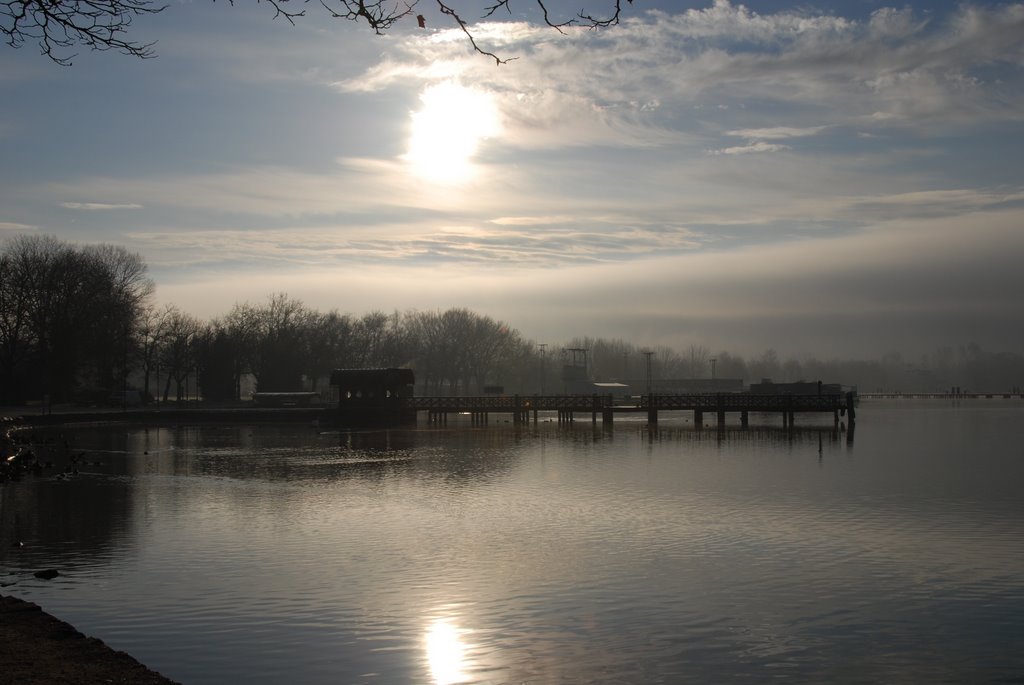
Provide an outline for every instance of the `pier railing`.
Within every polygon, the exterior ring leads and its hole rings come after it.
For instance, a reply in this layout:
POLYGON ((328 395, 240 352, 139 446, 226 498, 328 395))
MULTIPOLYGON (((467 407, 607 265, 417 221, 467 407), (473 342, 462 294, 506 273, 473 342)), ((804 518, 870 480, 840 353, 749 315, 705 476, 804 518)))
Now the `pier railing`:
POLYGON ((419 410, 431 410, 455 412, 492 411, 498 412, 503 411, 526 410, 551 411, 564 409, 582 411, 588 411, 594 408, 600 409, 612 405, 612 399, 607 395, 592 395, 524 396, 477 396, 455 397, 416 397, 408 399, 409 407, 419 410))
POLYGON ((778 411, 812 412, 829 412, 839 409, 845 409, 847 405, 847 396, 834 394, 812 395, 796 395, 740 394, 719 393, 714 394, 662 395, 642 396, 641 407, 659 410, 693 410, 734 412, 739 411, 767 412, 778 411))
POLYGON ((781 413, 785 425, 792 425, 796 413, 833 413, 837 424, 841 414, 848 414, 853 419, 855 394, 851 393, 844 394, 787 395, 734 393, 716 393, 712 394, 653 394, 635 398, 632 404, 617 402, 612 395, 540 395, 441 397, 415 397, 406 399, 408 409, 428 412, 430 422, 445 422, 448 414, 467 413, 473 415, 473 421, 486 423, 489 413, 511 413, 515 422, 529 421, 531 412, 535 422, 539 411, 557 411, 559 421, 572 421, 576 412, 589 412, 595 422, 599 414, 605 423, 611 423, 615 413, 647 413, 649 422, 655 423, 660 411, 693 411, 696 419, 702 420, 704 412, 716 412, 720 424, 724 423, 726 413, 740 413, 742 422, 746 424, 749 413, 768 412, 781 413))

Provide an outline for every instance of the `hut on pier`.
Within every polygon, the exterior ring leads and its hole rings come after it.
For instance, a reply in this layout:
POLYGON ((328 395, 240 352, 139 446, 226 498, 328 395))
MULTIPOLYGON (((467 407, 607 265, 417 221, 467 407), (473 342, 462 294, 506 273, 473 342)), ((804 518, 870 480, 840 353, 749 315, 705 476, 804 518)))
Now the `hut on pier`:
POLYGON ((407 400, 412 397, 415 381, 414 372, 407 368, 384 368, 380 369, 336 369, 330 375, 331 405, 325 412, 327 420, 342 426, 402 425, 416 422, 416 410, 411 408, 407 400))

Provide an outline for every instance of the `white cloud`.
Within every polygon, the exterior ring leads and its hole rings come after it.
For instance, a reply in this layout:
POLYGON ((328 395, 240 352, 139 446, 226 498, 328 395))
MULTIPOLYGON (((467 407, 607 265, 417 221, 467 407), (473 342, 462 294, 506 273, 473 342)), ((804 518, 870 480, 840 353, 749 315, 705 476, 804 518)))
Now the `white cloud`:
POLYGON ((91 211, 100 210, 137 209, 141 209, 143 205, 135 203, 110 203, 88 202, 63 202, 59 204, 65 208, 91 211))
POLYGON ((576 220, 572 217, 563 215, 561 216, 510 216, 498 217, 490 220, 490 222, 498 225, 521 226, 547 225, 573 222, 576 220))
POLYGON ((226 229, 132 231, 126 235, 134 248, 143 252, 155 268, 204 265, 230 267, 245 264, 265 264, 281 270, 294 266, 321 268, 388 264, 398 270, 428 263, 444 269, 472 264, 489 267, 546 268, 576 264, 610 262, 692 250, 701 246, 700 236, 684 227, 659 224, 604 222, 597 216, 563 225, 517 225, 501 226, 485 222, 454 223, 440 219, 411 226, 407 224, 378 225, 357 230, 349 226, 291 226, 273 229, 230 230, 226 229))
POLYGON ((822 126, 800 128, 792 127, 775 127, 752 129, 743 129, 726 132, 726 135, 754 139, 783 139, 813 136, 823 131, 826 127, 822 126))
POLYGON ((742 127, 731 130, 765 133, 750 138, 771 139, 820 133, 828 126, 867 120, 880 127, 910 120, 945 126, 980 124, 994 120, 1019 121, 1024 115, 1020 65, 1024 62, 1024 4, 988 8, 964 6, 943 23, 926 21, 909 10, 879 10, 866 22, 793 10, 763 15, 724 0, 717 0, 712 7, 673 14, 655 11, 608 31, 571 32, 565 37, 545 28, 520 24, 478 24, 477 31, 495 31, 495 48, 525 58, 500 67, 468 52, 460 32, 440 32, 428 38, 408 36, 379 64, 342 85, 349 90, 373 91, 403 83, 458 78, 496 93, 507 120, 519 129, 509 135, 525 146, 568 146, 583 142, 628 145, 630 140, 681 139, 682 131, 668 121, 681 104, 713 103, 734 108, 752 101, 768 101, 796 107, 813 106, 820 121, 811 126, 742 127), (1000 80, 987 79, 980 72, 997 67, 1005 71, 1000 80), (656 92, 659 107, 643 107, 656 92))
POLYGON ((908 7, 901 9, 888 7, 874 11, 871 15, 868 27, 870 33, 881 38, 894 39, 906 39, 922 31, 927 24, 926 20, 916 18, 912 10, 908 7))
POLYGON ((757 141, 743 146, 737 146, 729 147, 716 151, 716 154, 736 155, 756 153, 777 152, 790 149, 789 146, 778 144, 772 144, 761 141, 757 141))

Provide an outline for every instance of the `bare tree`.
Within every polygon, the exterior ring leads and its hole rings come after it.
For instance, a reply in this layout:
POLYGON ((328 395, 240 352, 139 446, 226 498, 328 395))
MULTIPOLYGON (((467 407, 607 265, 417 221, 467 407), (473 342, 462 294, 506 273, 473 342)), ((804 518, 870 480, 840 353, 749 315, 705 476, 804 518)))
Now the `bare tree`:
POLYGON ((769 348, 760 356, 748 362, 748 371, 750 375, 749 382, 756 382, 765 379, 780 379, 782 371, 782 366, 778 354, 773 348, 769 348))
POLYGON ((746 362, 742 356, 732 354, 725 350, 721 350, 715 356, 717 363, 717 374, 718 378, 726 378, 746 380, 748 376, 747 366, 746 362))
POLYGON ((311 382, 311 389, 316 391, 319 378, 328 375, 334 368, 351 368, 357 365, 354 361, 356 355, 354 330, 355 324, 351 315, 339 313, 336 309, 324 314, 319 312, 311 314, 308 337, 309 342, 305 373, 311 382))
POLYGON ((293 391, 302 389, 302 374, 306 356, 308 330, 311 313, 301 301, 290 297, 285 293, 278 293, 269 297, 266 304, 251 308, 255 335, 255 343, 252 372, 256 378, 257 389, 261 391, 293 391))
MULTIPOLYGON (((141 314, 138 324, 137 332, 141 370, 143 374, 143 395, 144 401, 148 401, 150 396, 150 384, 153 371, 158 368, 158 353, 163 334, 164 312, 151 305, 141 314)), ((157 378, 157 386, 159 386, 159 378, 157 378)))
POLYGON ((27 369, 34 347, 34 338, 31 326, 31 305, 29 293, 21 286, 13 257, 3 253, 0 257, 0 377, 3 381, 0 391, 0 396, 6 403, 20 398, 29 376, 27 369))
POLYGON ((78 296, 82 302, 80 309, 87 322, 86 330, 94 332, 89 341, 91 348, 85 349, 94 367, 94 385, 98 387, 127 389, 129 362, 134 360, 141 342, 138 333, 140 319, 154 291, 154 285, 147 275, 148 268, 139 254, 130 252, 122 246, 101 244, 82 247, 80 252, 89 268, 81 283, 78 296))
POLYGON ((101 245, 77 248, 52 236, 23 234, 4 243, 0 296, 0 351, 2 358, 0 383, 7 394, 42 397, 49 395, 53 401, 66 401, 84 389, 91 402, 106 398, 107 392, 126 385, 130 361, 134 356, 136 324, 153 288, 141 258, 119 246, 101 245))
POLYGON ((195 369, 196 351, 196 337, 202 329, 201 321, 192 316, 182 312, 174 306, 167 306, 160 325, 163 333, 160 348, 160 362, 167 374, 165 387, 163 391, 163 402, 167 401, 173 380, 175 384, 177 402, 187 398, 185 387, 189 377, 195 369))
MULTIPOLYGON (((134 19, 139 16, 159 13, 167 7, 155 0, 0 0, 0 28, 9 46, 17 48, 28 42, 36 42, 42 54, 61 65, 70 65, 75 54, 66 54, 77 45, 100 51, 112 50, 144 59, 155 56, 154 44, 129 40, 128 34, 134 19)), ((416 11, 419 0, 318 0, 331 17, 364 23, 377 34, 383 34, 416 11)), ((600 0, 608 4, 604 14, 594 15, 582 9, 574 15, 557 17, 548 9, 547 0, 520 0, 520 4, 533 1, 541 11, 544 23, 562 33, 567 27, 602 28, 618 24, 623 10, 622 0, 600 0)), ((473 34, 469 23, 447 0, 431 0, 436 9, 462 31, 475 51, 491 58, 499 65, 508 61, 480 46, 473 34)), ((292 9, 310 0, 256 0, 270 5, 276 18, 282 18, 292 24, 306 13, 305 9, 292 9)), ((502 9, 511 16, 513 0, 482 0, 493 4, 481 6, 481 19, 494 18, 502 9)), ((418 15, 419 25, 425 27, 423 15, 418 15)))
POLYGON ((684 353, 680 361, 686 367, 685 376, 692 379, 710 377, 710 366, 709 361, 711 357, 710 351, 706 346, 691 344, 684 353))

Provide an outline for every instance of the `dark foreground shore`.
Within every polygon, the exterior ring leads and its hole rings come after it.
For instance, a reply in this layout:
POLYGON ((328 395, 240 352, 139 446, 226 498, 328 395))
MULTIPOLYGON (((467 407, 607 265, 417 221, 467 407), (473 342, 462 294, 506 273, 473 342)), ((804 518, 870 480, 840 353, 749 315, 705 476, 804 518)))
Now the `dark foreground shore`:
POLYGON ((124 652, 113 650, 100 640, 85 636, 70 625, 42 611, 38 605, 12 597, 0 595, 0 685, 26 685, 62 683, 72 685, 105 683, 151 685, 177 685, 172 681, 149 669, 124 652))

